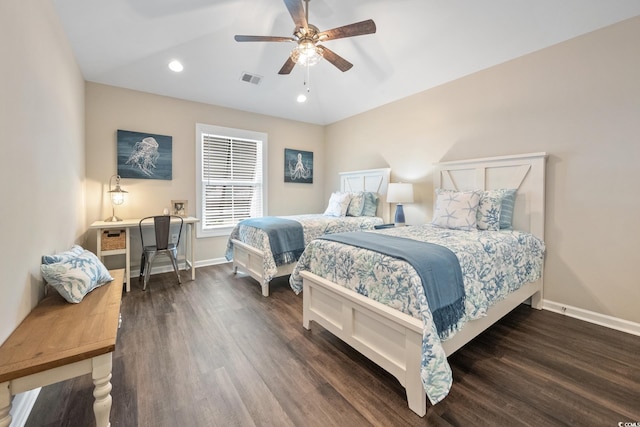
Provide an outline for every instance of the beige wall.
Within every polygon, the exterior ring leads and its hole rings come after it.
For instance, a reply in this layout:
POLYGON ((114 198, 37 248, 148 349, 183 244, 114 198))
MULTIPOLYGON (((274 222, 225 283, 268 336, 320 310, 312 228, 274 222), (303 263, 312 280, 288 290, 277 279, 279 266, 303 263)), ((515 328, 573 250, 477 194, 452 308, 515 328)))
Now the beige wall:
POLYGON ((440 161, 544 151, 548 153, 547 179, 545 299, 640 323, 640 281, 636 268, 640 263, 638 240, 640 236, 640 200, 636 186, 640 181, 640 60, 638 48, 640 37, 640 18, 636 18, 520 58, 331 125, 326 128, 326 176, 330 179, 339 170, 390 165, 393 181, 405 180, 418 183, 416 204, 404 206, 408 222, 418 223, 430 220, 433 189, 432 163, 440 161))
POLYGON ((0 343, 4 341, 37 302, 42 290, 39 267, 41 255, 66 249, 79 241, 86 228, 83 193, 84 173, 84 82, 49 0, 1 0, 0 5, 0 108, 0 143, 3 151, 0 157, 1 212, 0 233, 2 240, 0 256, 0 343))
MULTIPOLYGON (((195 123, 201 123, 268 133, 268 214, 275 215, 320 212, 324 210, 325 195, 322 174, 324 163, 324 127, 291 121, 204 104, 155 95, 93 83, 86 84, 87 218, 89 222, 103 219, 110 215, 111 206, 106 194, 109 177, 116 173, 116 133, 117 129, 153 133, 172 136, 173 152, 173 180, 122 179, 122 188, 129 192, 125 204, 116 208, 116 214, 122 218, 133 218, 161 213, 173 199, 188 199, 189 214, 195 216, 196 201, 195 186, 195 173, 195 123), (314 152, 315 179, 313 184, 284 183, 284 148, 293 148, 314 152)), ((196 239, 196 262, 202 265, 222 258, 226 247, 227 237, 196 239)), ((95 248, 95 236, 90 232, 87 243, 88 247, 95 248)), ((105 262, 123 264, 116 258, 105 262)), ((135 251, 131 263, 138 263, 135 251)), ((140 246, 134 240, 132 250, 140 246)), ((134 239, 138 237, 136 233, 131 233, 134 239)))

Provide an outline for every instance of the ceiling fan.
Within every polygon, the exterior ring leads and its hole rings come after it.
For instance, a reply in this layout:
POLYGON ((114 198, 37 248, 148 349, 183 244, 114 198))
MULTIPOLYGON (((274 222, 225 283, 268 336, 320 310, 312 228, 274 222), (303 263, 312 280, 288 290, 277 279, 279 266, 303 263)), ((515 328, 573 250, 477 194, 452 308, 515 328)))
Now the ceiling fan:
POLYGON ((316 27, 308 23, 309 0, 304 0, 306 8, 303 4, 303 0, 283 0, 296 26, 293 33, 293 37, 265 36, 235 35, 235 40, 239 42, 293 42, 298 43, 280 70, 279 74, 289 74, 297 63, 306 66, 314 65, 324 58, 339 69, 344 72, 352 68, 352 64, 331 50, 320 44, 330 40, 375 33, 376 25, 371 19, 351 24, 325 31, 321 31, 316 27))

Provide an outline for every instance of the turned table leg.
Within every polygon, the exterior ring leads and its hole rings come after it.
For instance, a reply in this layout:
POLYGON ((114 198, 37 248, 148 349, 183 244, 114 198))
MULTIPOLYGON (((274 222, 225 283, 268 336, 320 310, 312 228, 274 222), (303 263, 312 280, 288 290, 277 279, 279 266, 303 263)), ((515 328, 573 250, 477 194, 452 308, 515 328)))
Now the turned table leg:
POLYGON ((112 376, 111 374, 112 368, 112 353, 108 353, 94 358, 93 361, 92 377, 94 385, 94 393, 95 401, 93 406, 97 427, 110 427, 109 417, 112 404, 112 398, 110 394, 112 387, 110 380, 112 376))
POLYGON ((0 427, 9 427, 11 423, 12 419, 10 414, 11 406, 12 399, 10 391, 10 385, 9 381, 4 383, 0 384, 0 427))

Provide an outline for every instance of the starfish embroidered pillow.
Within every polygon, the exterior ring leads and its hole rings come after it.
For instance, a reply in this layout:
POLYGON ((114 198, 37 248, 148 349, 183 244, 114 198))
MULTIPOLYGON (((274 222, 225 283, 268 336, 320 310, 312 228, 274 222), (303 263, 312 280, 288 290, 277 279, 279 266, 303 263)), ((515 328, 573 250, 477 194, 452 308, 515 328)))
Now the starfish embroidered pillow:
POLYGON ((469 231, 477 229, 477 212, 482 191, 460 191, 460 192, 436 189, 436 204, 432 224, 445 228, 464 230, 469 231))

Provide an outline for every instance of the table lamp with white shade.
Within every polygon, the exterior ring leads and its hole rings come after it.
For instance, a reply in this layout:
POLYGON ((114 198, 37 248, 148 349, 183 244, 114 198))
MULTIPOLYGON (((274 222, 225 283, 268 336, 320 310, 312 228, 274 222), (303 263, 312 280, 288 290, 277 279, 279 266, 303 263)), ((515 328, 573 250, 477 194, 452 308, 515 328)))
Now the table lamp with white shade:
POLYGON ((412 203, 414 199, 413 194, 413 185, 410 183, 389 183, 387 191, 387 203, 396 203, 395 224, 397 226, 405 226, 405 217, 403 207, 403 203, 412 203))

